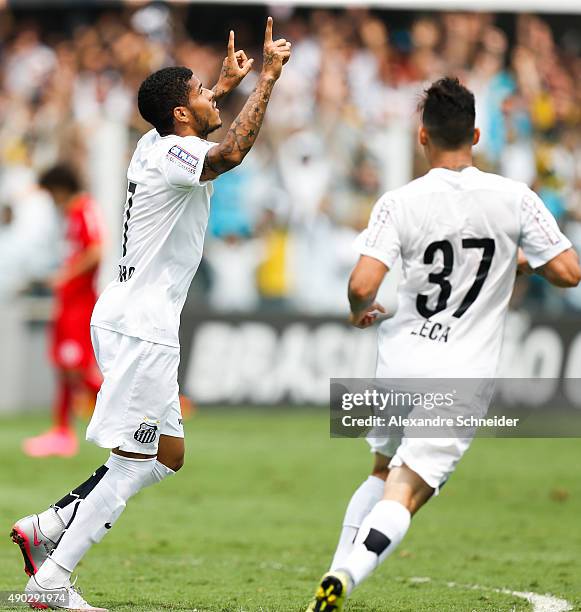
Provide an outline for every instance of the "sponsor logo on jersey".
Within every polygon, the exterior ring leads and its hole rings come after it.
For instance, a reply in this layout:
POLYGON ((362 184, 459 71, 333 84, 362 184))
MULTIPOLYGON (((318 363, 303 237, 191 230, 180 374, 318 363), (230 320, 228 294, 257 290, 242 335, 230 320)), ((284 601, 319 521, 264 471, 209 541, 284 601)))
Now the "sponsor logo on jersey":
POLYGON ((176 145, 173 145, 169 151, 169 155, 171 155, 178 159, 182 163, 187 165, 194 169, 195 169, 198 163, 199 159, 195 156, 187 151, 176 145))
POLYGON ((157 433, 157 426, 144 422, 142 422, 139 427, 134 433, 134 439, 139 442, 143 444, 149 444, 155 441, 157 433))

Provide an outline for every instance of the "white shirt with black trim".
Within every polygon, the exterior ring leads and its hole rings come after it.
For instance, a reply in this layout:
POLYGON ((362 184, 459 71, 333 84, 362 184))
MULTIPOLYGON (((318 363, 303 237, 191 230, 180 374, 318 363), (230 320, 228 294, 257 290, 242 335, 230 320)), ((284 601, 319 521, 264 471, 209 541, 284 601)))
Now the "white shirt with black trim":
POLYGON ((379 329, 378 377, 495 377, 502 341, 504 322, 516 275, 517 250, 520 245, 532 267, 537 268, 572 246, 561 232, 554 218, 539 197, 524 184, 470 167, 460 172, 438 168, 401 188, 384 194, 374 206, 368 227, 356 240, 356 250, 361 254, 378 259, 390 269, 400 257, 404 274, 398 290, 398 306, 394 317, 383 322, 379 329))
POLYGON ((189 287, 201 260, 213 188, 211 182, 199 182, 207 151, 215 144, 193 136, 181 137, 176 135, 162 136, 152 129, 139 140, 128 169, 128 190, 123 219, 122 249, 117 278, 107 286, 97 302, 92 316, 91 325, 107 329, 153 342, 177 347, 180 316, 189 287))

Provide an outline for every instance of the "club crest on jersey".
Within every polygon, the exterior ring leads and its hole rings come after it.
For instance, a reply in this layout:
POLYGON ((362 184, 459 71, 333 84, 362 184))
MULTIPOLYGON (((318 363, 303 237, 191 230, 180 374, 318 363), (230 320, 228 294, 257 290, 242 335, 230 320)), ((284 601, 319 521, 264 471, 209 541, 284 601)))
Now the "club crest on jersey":
POLYGON ((172 156, 184 164, 194 169, 195 169, 199 160, 197 157, 182 148, 177 145, 173 145, 169 151, 168 154, 172 156))
POLYGON ((149 444, 155 441, 158 429, 157 425, 153 425, 145 422, 142 422, 139 427, 134 433, 134 439, 139 442, 143 444, 149 444))

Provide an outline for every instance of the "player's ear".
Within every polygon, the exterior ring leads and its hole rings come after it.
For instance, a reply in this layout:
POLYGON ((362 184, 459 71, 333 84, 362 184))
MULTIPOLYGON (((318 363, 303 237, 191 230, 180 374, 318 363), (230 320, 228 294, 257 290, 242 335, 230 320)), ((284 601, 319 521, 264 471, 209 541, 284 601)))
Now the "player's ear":
POLYGON ((480 139, 480 137, 481 133, 479 128, 475 128, 474 131, 473 142, 473 146, 477 145, 480 139))
POLYGON ((188 123, 189 120, 188 113, 189 112, 187 108, 182 106, 178 106, 173 109, 173 115, 176 122, 183 123, 188 123))
POLYGON ((426 128, 422 125, 420 125, 418 132, 418 141, 420 145, 424 147, 427 146, 428 142, 428 134, 426 128))

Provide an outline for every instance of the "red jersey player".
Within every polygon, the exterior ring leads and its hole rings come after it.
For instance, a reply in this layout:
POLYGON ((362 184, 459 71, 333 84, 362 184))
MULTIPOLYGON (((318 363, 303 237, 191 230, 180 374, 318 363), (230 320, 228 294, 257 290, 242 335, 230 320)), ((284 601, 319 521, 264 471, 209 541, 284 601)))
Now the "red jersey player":
POLYGON ((102 234, 94 203, 88 194, 82 193, 79 181, 72 169, 64 165, 57 165, 43 174, 40 180, 40 186, 49 192, 64 219, 66 251, 65 259, 61 267, 50 281, 55 297, 51 350, 51 359, 56 368, 58 376, 58 388, 54 406, 54 426, 45 434, 24 440, 23 449, 30 456, 46 456, 50 455, 71 456, 77 453, 78 444, 72 421, 72 407, 75 394, 84 388, 96 393, 100 387, 101 379, 94 357, 90 336, 90 319, 97 297, 95 282, 101 255, 102 234))

